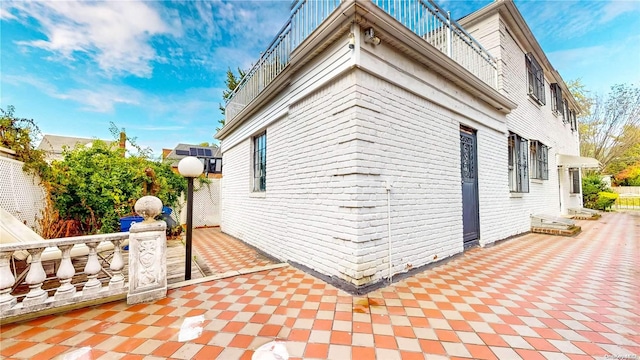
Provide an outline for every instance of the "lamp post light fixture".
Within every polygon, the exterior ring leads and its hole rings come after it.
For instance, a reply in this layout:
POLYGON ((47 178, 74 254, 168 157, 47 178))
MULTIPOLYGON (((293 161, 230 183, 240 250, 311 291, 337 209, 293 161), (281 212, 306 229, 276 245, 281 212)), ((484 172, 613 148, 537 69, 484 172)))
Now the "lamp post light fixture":
POLYGON ((204 169, 203 163, 196 157, 189 156, 182 159, 178 164, 178 172, 187 179, 188 184, 187 197, 187 213, 186 236, 185 274, 185 281, 191 279, 192 247, 192 237, 193 215, 193 179, 200 176, 204 169))

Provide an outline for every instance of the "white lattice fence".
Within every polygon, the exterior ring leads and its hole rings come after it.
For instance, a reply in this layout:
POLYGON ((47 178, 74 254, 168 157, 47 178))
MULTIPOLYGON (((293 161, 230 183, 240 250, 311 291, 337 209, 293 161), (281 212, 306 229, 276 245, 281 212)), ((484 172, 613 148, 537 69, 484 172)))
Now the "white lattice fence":
MULTIPOLYGON (((193 219, 193 227, 214 226, 220 226, 220 183, 221 179, 208 179, 212 182, 209 184, 200 184, 198 180, 194 180, 194 196, 193 219)), ((182 204, 183 204, 180 214, 181 225, 186 223, 186 202, 183 198, 182 204)))
POLYGON ((0 157, 0 207, 8 212, 31 228, 38 230, 38 220, 41 216, 45 203, 45 191, 39 184, 39 178, 26 173, 22 170, 24 163, 8 158, 0 157))

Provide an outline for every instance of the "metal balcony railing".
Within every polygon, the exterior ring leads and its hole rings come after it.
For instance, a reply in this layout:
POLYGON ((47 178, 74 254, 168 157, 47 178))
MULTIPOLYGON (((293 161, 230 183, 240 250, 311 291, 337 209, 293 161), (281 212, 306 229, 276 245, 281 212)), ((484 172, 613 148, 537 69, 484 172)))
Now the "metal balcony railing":
POLYGON ((292 9, 290 17, 255 65, 249 70, 240 82, 226 103, 225 116, 227 122, 234 118, 245 106, 259 95, 265 87, 279 75, 289 63, 291 54, 340 4, 342 0, 299 0, 292 9))
MULTIPOLYGON (((484 82, 497 89, 497 63, 494 58, 445 11, 431 0, 370 0, 377 6, 389 14, 406 27, 458 63, 484 82)), ((292 10, 290 17, 255 65, 248 71, 226 102, 225 113, 226 122, 230 121, 254 99, 282 72, 289 63, 291 54, 340 4, 342 0, 298 0, 292 10)))
POLYGON ((443 9, 431 0, 415 0, 411 1, 401 0, 372 0, 374 4, 382 9, 410 30, 425 40, 440 51, 448 56, 488 85, 497 88, 497 63, 493 56, 455 21, 451 19, 450 13, 443 9))

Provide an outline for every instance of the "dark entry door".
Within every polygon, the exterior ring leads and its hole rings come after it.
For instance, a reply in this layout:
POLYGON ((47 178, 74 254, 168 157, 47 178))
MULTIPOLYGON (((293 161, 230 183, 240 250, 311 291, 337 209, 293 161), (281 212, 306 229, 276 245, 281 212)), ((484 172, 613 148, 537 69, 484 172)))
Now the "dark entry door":
POLYGON ((477 159, 476 136, 475 132, 471 129, 461 127, 460 133, 461 153, 461 170, 463 213, 463 240, 465 248, 478 244, 479 236, 479 212, 477 159))

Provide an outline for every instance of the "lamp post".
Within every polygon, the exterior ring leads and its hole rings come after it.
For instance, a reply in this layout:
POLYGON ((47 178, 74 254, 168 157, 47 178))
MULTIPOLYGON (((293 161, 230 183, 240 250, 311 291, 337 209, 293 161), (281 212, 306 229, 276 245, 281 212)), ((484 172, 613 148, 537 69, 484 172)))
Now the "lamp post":
POLYGON ((201 175, 203 171, 204 166, 198 158, 190 156, 182 159, 178 165, 178 170, 180 174, 186 178, 188 183, 187 198, 187 211, 186 244, 185 267, 185 280, 191 280, 192 248, 192 237, 193 215, 193 179, 201 175))

